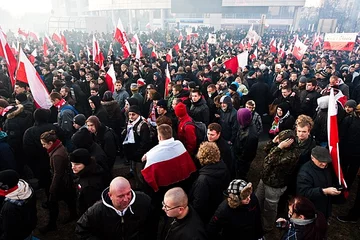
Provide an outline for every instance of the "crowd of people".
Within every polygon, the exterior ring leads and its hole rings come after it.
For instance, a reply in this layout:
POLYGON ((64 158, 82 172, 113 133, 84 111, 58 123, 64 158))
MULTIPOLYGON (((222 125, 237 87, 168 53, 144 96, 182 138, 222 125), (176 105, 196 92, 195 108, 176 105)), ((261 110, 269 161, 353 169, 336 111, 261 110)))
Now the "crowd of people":
MULTIPOLYGON (((2 204, 0 219, 0 239, 30 239, 37 224, 36 193, 29 180, 38 179, 38 189, 44 189, 47 199, 40 205, 49 212, 49 222, 38 230, 43 234, 57 230, 60 200, 68 206, 68 217, 64 222, 76 221, 75 234, 81 239, 229 239, 235 236, 250 240, 264 239, 276 226, 285 230, 282 239, 326 239, 334 201, 344 201, 344 191, 350 190, 358 174, 360 151, 360 59, 359 52, 343 52, 309 48, 300 62, 290 52, 286 55, 271 53, 269 43, 274 36, 287 46, 294 41, 294 33, 277 30, 267 30, 259 43, 245 48, 252 53, 257 48, 258 58, 249 58, 247 66, 239 67, 236 72, 224 66, 224 62, 244 50, 238 45, 246 34, 245 30, 217 31, 218 44, 206 44, 207 36, 214 29, 198 28, 199 37, 181 40, 184 48, 173 52, 172 62, 166 62, 166 54, 178 40, 178 32, 156 31, 141 35, 144 56, 137 60, 134 56, 124 59, 119 46, 108 47, 113 40, 111 34, 99 34, 102 51, 107 55, 103 66, 99 66, 91 55, 87 55, 86 46, 91 40, 90 34, 70 31, 64 33, 69 40, 69 50, 65 52, 56 45, 48 53, 42 53, 41 43, 31 42, 30 54, 35 47, 40 53, 33 64, 47 89, 53 106, 49 109, 38 108, 28 84, 18 81, 12 87, 5 60, 1 59, 0 86, 0 192, 2 204), (331 165, 332 160, 328 150, 327 115, 330 89, 347 100, 337 103, 341 165, 348 189, 338 183, 331 165), (248 175, 251 164, 259 151, 265 151, 259 183, 251 183, 248 175), (116 176, 113 171, 115 163, 119 158, 123 159, 130 172, 125 176, 116 176), (106 74, 112 63, 117 77, 112 87, 106 83, 106 74), (259 149, 259 135, 267 135, 268 141, 263 149, 259 149), (158 48, 158 58, 150 55, 152 47, 158 48), (270 119, 270 129, 263 126, 264 119, 270 119), (170 79, 166 79, 165 69, 169 67, 170 79), (155 39, 155 46, 150 44, 149 39, 155 39), (280 211, 288 207, 284 216, 280 211)), ((360 183, 354 205, 347 215, 336 217, 341 222, 356 222, 360 216, 360 183)), ((304 38, 302 32, 297 32, 297 38, 304 38)))

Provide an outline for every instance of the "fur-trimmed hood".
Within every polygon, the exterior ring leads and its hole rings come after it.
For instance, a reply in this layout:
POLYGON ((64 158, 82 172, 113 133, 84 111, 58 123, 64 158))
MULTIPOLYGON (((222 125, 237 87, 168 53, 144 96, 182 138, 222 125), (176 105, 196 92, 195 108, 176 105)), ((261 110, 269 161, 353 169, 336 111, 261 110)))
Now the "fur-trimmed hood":
POLYGON ((15 106, 7 112, 5 116, 6 116, 7 119, 12 119, 14 118, 24 111, 24 106, 21 104, 19 104, 15 106))

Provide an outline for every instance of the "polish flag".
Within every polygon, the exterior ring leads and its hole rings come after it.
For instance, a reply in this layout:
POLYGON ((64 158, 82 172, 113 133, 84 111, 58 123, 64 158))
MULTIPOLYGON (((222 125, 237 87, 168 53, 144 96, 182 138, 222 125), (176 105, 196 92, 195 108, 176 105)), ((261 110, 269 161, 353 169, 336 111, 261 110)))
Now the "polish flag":
POLYGON ((173 48, 174 48, 177 54, 178 54, 180 49, 181 49, 181 40, 180 42, 176 44, 173 48))
POLYGON ((293 49, 293 50, 292 54, 299 60, 301 60, 303 57, 307 49, 307 46, 304 44, 298 39, 297 38, 293 49))
POLYGON ((114 92, 114 88, 116 80, 116 76, 113 64, 111 64, 106 74, 105 79, 107 85, 109 90, 112 92, 114 92))
POLYGON ((28 44, 26 43, 24 47, 24 49, 30 51, 31 50, 28 44))
POLYGON ((278 54, 280 57, 284 58, 285 54, 285 44, 279 49, 278 54))
POLYGON ((151 53, 151 56, 152 58, 156 58, 157 60, 158 56, 158 55, 155 49, 155 47, 154 45, 151 53))
POLYGON ((32 53, 29 55, 29 59, 32 64, 34 64, 35 60, 35 59, 38 55, 37 54, 37 49, 34 49, 32 53))
POLYGON ((11 50, 14 56, 18 54, 17 48, 18 49, 13 41, 11 48, 11 50))
POLYGON ((149 42, 151 45, 156 46, 156 43, 151 39, 150 38, 149 42))
POLYGON ((5 35, 1 29, 0 32, 0 57, 4 58, 6 62, 8 71, 8 74, 11 81, 12 86, 14 86, 15 82, 15 73, 17 65, 17 62, 8 43, 7 43, 5 35))
POLYGON ((281 47, 282 40, 281 38, 277 44, 277 48, 276 46, 278 53, 280 51, 281 47))
POLYGON ((286 55, 290 55, 288 54, 292 53, 293 44, 291 43, 287 50, 286 51, 286 55))
POLYGON ((68 46, 67 41, 64 34, 62 32, 60 33, 61 39, 61 40, 64 52, 66 52, 68 50, 68 46))
POLYGON ((257 47, 251 55, 250 54, 250 59, 253 60, 253 59, 257 59, 258 56, 257 47))
MULTIPOLYGON (((338 114, 337 107, 337 103, 336 98, 334 95, 334 89, 332 88, 331 87, 330 94, 328 112, 327 125, 328 137, 329 151, 332 159, 332 163, 335 173, 338 178, 338 183, 344 187, 347 188, 347 185, 344 178, 341 167, 340 163, 339 150, 339 136, 338 131, 337 112, 338 114)), ((349 193, 348 194, 348 189, 344 193, 345 198, 347 198, 349 193)))
POLYGON ((114 38, 122 45, 123 55, 124 58, 128 58, 131 54, 131 50, 130 45, 127 38, 125 30, 122 23, 121 19, 119 18, 117 27, 116 28, 114 38))
POLYGON ((113 49, 113 43, 111 42, 109 46, 108 52, 107 55, 108 57, 112 55, 113 49))
POLYGON ((48 56, 49 54, 48 49, 48 45, 44 37, 43 42, 43 52, 44 56, 48 56))
POLYGON ((166 61, 169 63, 171 63, 173 57, 172 56, 172 49, 170 49, 168 53, 166 55, 166 61))
POLYGON ((19 28, 18 29, 18 34, 22 36, 26 39, 29 35, 29 34, 19 28))
POLYGON ((95 37, 95 35, 93 35, 93 50, 92 48, 93 54, 93 61, 96 63, 102 68, 103 66, 104 57, 100 49, 100 48, 99 44, 95 37))
POLYGON ((190 177, 190 175, 196 171, 196 167, 190 155, 186 150, 183 144, 179 140, 175 140, 173 138, 166 140, 162 141, 145 154, 146 159, 146 163, 144 168, 141 172, 145 180, 156 193, 160 187, 165 187, 184 180, 190 177))
POLYGON ((39 42, 39 38, 37 34, 34 32, 29 31, 28 36, 28 37, 33 39, 34 41, 39 42))
POLYGON ((26 56, 22 49, 20 49, 19 54, 19 64, 18 68, 16 72, 16 76, 17 80, 27 83, 29 86, 35 102, 38 108, 42 108, 49 109, 52 105, 47 89, 44 84, 34 67, 26 56))
POLYGON ((276 43, 276 39, 272 38, 271 42, 270 43, 270 52, 272 53, 276 53, 277 51, 276 43))
POLYGON ((171 82, 171 78, 169 70, 169 67, 167 63, 167 66, 165 70, 165 89, 164 98, 166 98, 167 97, 169 93, 168 88, 169 83, 171 82))
POLYGON ((48 46, 52 47, 54 45, 49 36, 45 33, 44 39, 47 45, 48 46))
POLYGON ((315 36, 312 47, 312 50, 316 50, 316 49, 320 44, 320 35, 315 34, 315 36))
POLYGON ((59 44, 62 45, 62 43, 61 36, 58 34, 54 32, 52 36, 52 40, 53 40, 59 44))
POLYGON ((250 42, 247 42, 247 48, 249 51, 252 47, 250 42))
POLYGON ((143 56, 142 47, 141 45, 138 37, 136 33, 134 36, 134 37, 136 44, 137 44, 135 57, 136 59, 140 59, 143 56))
POLYGON ((209 63, 210 68, 212 69, 213 68, 213 64, 215 61, 213 57, 212 59, 209 63))
MULTIPOLYGON (((182 33, 180 32, 178 39, 178 41, 183 41, 184 38, 183 37, 182 33)), ((188 40, 188 39, 187 38, 187 40, 188 40)))
POLYGON ((245 46, 244 44, 244 40, 243 38, 239 44, 239 46, 240 50, 244 50, 245 46))
POLYGON ((224 62, 226 69, 231 69, 233 73, 237 72, 238 67, 242 67, 242 68, 247 65, 248 65, 248 60, 249 54, 247 50, 236 56, 224 62))
POLYGON ((145 27, 148 29, 151 29, 151 25, 150 22, 148 22, 145 27))
POLYGON ((87 54, 88 59, 91 54, 92 56, 89 46, 86 46, 87 54))

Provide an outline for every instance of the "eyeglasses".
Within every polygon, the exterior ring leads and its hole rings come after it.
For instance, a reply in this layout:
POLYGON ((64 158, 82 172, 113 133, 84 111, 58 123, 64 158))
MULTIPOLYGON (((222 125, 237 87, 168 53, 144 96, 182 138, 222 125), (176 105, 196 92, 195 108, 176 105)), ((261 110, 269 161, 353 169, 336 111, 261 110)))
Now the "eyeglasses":
POLYGON ((183 206, 170 207, 165 204, 163 200, 162 203, 162 205, 164 210, 167 211, 168 211, 178 208, 182 207, 183 206))

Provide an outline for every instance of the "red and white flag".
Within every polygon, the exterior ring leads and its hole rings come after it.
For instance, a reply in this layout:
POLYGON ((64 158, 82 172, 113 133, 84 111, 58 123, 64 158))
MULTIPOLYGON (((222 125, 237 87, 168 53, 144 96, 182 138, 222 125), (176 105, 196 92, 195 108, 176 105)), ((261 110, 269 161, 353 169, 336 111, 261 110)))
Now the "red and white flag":
POLYGON ((279 49, 278 53, 278 57, 279 56, 282 58, 286 57, 285 56, 285 44, 279 49))
POLYGON ((19 54, 19 64, 18 68, 16 72, 16 76, 17 80, 27 83, 33 96, 35 103, 37 107, 42 108, 49 109, 52 105, 47 89, 44 84, 34 67, 26 56, 22 49, 20 49, 19 54))
POLYGON ((277 52, 276 39, 272 38, 270 42, 270 52, 272 53, 276 53, 277 52))
POLYGON ((158 55, 155 49, 155 47, 154 45, 151 53, 151 56, 152 58, 156 58, 157 60, 158 56, 158 55))
POLYGON ((242 67, 242 68, 247 65, 248 65, 248 59, 249 55, 248 51, 244 51, 236 56, 224 62, 226 69, 231 69, 233 73, 236 73, 238 68, 238 67, 242 67))
POLYGON ((320 39, 320 34, 318 35, 319 34, 315 34, 315 36, 312 47, 312 50, 316 50, 317 47, 320 46, 320 42, 321 44, 320 39))
POLYGON ((209 65, 212 71, 213 65, 214 62, 215 64, 215 59, 213 58, 212 58, 209 63, 209 65))
POLYGON ((178 41, 183 41, 183 38, 184 40, 181 30, 179 33, 178 41))
POLYGON ((33 39, 34 41, 39 42, 39 38, 37 34, 34 32, 29 31, 28 36, 28 37, 33 39))
POLYGON ((43 40, 43 52, 44 56, 48 56, 49 55, 48 46, 47 42, 45 41, 45 37, 43 40))
POLYGON ((54 45, 49 36, 45 33, 44 40, 46 43, 48 47, 52 47, 54 45))
POLYGON ((119 18, 117 27, 116 28, 114 38, 122 45, 123 55, 124 58, 128 58, 131 54, 131 50, 130 45, 127 38, 125 30, 122 23, 121 19, 119 18))
POLYGON ((137 46, 136 48, 136 52, 135 57, 136 59, 140 59, 143 56, 142 47, 141 45, 138 37, 136 33, 134 36, 134 38, 137 46))
POLYGON ((18 50, 16 49, 18 49, 13 41, 11 48, 11 50, 14 56, 18 54, 18 50))
POLYGON ((167 66, 165 70, 165 89, 164 98, 166 98, 167 97, 169 93, 168 86, 171 81, 171 78, 169 70, 169 64, 167 64, 167 66))
POLYGON ((328 50, 334 50, 351 51, 353 50, 355 46, 355 42, 357 35, 357 33, 326 33, 324 38, 323 49, 328 50))
POLYGON ((286 55, 290 55, 288 54, 292 53, 293 44, 291 43, 287 50, 286 51, 286 55))
POLYGON ((250 56, 250 58, 251 60, 256 59, 257 59, 258 55, 257 47, 250 56))
POLYGON ((181 49, 181 41, 178 43, 173 47, 177 54, 178 54, 180 49, 181 49))
POLYGON ((88 59, 91 54, 92 56, 90 48, 88 47, 90 46, 86 46, 87 54, 88 59))
POLYGON ((101 68, 103 67, 104 57, 100 49, 99 43, 98 42, 96 38, 95 37, 95 33, 93 36, 93 50, 92 48, 93 54, 92 52, 93 56, 93 61, 98 64, 101 68))
POLYGON ((5 35, 1 29, 0 32, 0 57, 4 58, 6 62, 8 71, 9 77, 11 81, 12 86, 14 86, 15 82, 15 73, 17 65, 17 62, 8 43, 7 42, 5 35))
POLYGON ((303 57, 307 49, 307 46, 304 44, 297 38, 294 46, 293 51, 292 53, 294 57, 295 57, 299 60, 301 60, 303 57))
POLYGON ((151 29, 151 25, 150 22, 148 22, 145 27, 148 29, 151 29))
POLYGON ((169 63, 171 63, 172 59, 172 49, 170 49, 168 53, 166 55, 166 61, 169 63))
MULTIPOLYGON (((339 150, 339 136, 338 131, 337 112, 338 114, 337 107, 337 103, 336 98, 334 95, 334 90, 335 89, 331 88, 330 93, 328 109, 328 114, 327 125, 328 137, 329 151, 332 159, 332 163, 335 173, 338 178, 338 183, 346 188, 347 188, 347 185, 344 178, 341 167, 340 163, 339 150)), ((347 190, 344 195, 346 198, 348 194, 347 190)))
POLYGON ((114 88, 116 80, 116 76, 113 64, 111 64, 106 74, 105 79, 107 85, 109 90, 112 92, 114 92, 114 88))
POLYGON ((60 33, 62 45, 63 46, 63 50, 65 53, 68 49, 68 46, 67 41, 64 34, 62 32, 60 33))
POLYGON ((24 37, 25 40, 28 36, 28 33, 27 33, 19 28, 18 29, 18 34, 23 37, 24 37))
POLYGON ((185 148, 183 144, 179 141, 172 138, 167 140, 161 141, 160 143, 145 154, 146 158, 146 163, 144 168, 141 172, 145 180, 152 188, 156 193, 160 187, 168 186, 172 184, 177 183, 186 179, 194 172, 196 171, 196 167, 190 155, 185 148))
POLYGON ((245 47, 244 40, 243 38, 239 44, 239 48, 240 50, 244 50, 245 47))
POLYGON ((32 53, 29 55, 29 59, 32 64, 34 64, 35 60, 35 59, 37 56, 37 49, 34 49, 32 53))
POLYGON ((53 40, 59 44, 62 45, 62 42, 60 34, 59 34, 55 32, 54 32, 52 36, 52 40, 53 40))

